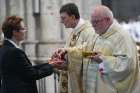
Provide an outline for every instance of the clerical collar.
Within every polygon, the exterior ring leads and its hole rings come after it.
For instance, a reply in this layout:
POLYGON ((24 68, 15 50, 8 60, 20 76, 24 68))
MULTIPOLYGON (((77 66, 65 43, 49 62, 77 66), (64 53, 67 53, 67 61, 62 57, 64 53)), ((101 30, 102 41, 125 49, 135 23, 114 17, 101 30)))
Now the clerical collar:
POLYGON ((110 26, 107 31, 110 31, 115 24, 116 24, 116 20, 113 20, 113 22, 110 26))
POLYGON ((113 20, 113 22, 104 34, 100 36, 106 38, 116 32, 116 30, 113 30, 115 25, 119 23, 115 20, 113 20))
POLYGON ((15 42, 10 39, 5 39, 7 40, 11 43, 17 48, 20 48, 15 42))
POLYGON ((82 26, 85 22, 85 20, 81 18, 80 19, 78 23, 74 29, 73 31, 77 31, 78 28, 82 26))

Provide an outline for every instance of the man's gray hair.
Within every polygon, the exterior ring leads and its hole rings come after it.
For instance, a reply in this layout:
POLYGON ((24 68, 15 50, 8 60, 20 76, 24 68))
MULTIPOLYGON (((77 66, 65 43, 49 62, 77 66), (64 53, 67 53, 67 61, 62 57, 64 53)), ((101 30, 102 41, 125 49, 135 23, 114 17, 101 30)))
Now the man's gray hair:
POLYGON ((114 17, 112 12, 107 6, 101 5, 99 5, 95 7, 95 11, 99 13, 100 15, 100 17, 104 18, 105 17, 109 17, 111 19, 115 18, 114 17))
POLYGON ((102 7, 104 7, 103 10, 102 14, 103 12, 103 17, 108 17, 112 19, 114 18, 112 17, 114 17, 112 12, 108 7, 104 6, 102 7))

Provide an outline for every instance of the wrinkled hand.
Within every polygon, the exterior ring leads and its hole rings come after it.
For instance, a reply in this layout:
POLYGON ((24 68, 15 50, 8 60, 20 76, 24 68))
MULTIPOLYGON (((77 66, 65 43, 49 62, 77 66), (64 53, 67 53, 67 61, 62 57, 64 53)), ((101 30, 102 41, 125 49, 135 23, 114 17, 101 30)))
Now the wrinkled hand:
POLYGON ((101 57, 101 52, 97 52, 97 54, 93 56, 88 56, 88 58, 89 58, 95 62, 99 63, 99 64, 103 61, 101 57))

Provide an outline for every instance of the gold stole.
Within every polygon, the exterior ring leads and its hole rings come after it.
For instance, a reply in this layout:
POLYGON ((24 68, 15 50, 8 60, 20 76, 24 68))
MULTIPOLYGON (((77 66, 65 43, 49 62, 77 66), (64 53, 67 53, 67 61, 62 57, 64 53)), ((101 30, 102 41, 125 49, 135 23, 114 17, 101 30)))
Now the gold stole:
MULTIPOLYGON (((84 29, 84 28, 80 30, 77 34, 73 33, 72 32, 72 37, 70 42, 69 45, 71 47, 77 46, 76 45, 76 44, 79 38, 81 33, 84 29)), ((79 85, 80 91, 80 93, 83 93, 83 89, 82 78, 82 68, 83 68, 82 66, 81 68, 80 76, 78 78, 79 85), (81 86, 81 87, 80 88, 80 86, 81 86)), ((82 65, 83 67, 83 61, 82 59, 82 65)))
POLYGON ((80 31, 76 34, 72 33, 73 34, 71 39, 70 42, 69 46, 72 47, 74 47, 76 44, 79 38, 80 34, 82 30, 80 31))
MULTIPOLYGON (((68 93, 68 72, 66 71, 61 74, 62 75, 61 80, 61 82, 60 93, 68 93)), ((85 23, 83 26, 82 24, 82 27, 78 33, 76 34, 75 35, 73 31, 71 34, 70 41, 68 45, 70 45, 67 47, 72 47, 76 46, 76 44, 79 38, 82 31, 84 31, 85 27, 85 23)), ((83 93, 81 90, 84 90, 80 87, 80 93, 83 93)), ((79 81, 82 82, 80 80, 82 79, 79 78, 79 81)), ((81 84, 81 83, 79 83, 79 87, 81 84)), ((68 57, 67 56, 67 58, 68 58, 68 57)))

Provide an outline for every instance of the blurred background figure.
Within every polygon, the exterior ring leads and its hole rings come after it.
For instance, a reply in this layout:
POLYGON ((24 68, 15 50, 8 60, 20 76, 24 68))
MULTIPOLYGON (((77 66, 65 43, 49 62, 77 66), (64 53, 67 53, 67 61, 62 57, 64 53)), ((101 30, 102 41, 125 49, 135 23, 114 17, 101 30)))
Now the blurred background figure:
POLYGON ((119 23, 128 31, 129 31, 129 32, 132 36, 135 41, 136 42, 140 42, 140 20, 137 18, 133 19, 135 18, 131 19, 130 18, 128 22, 123 22, 119 23))
POLYGON ((1 47, 4 39, 4 35, 1 29, 0 30, 0 45, 1 47))
MULTIPOLYGON (((0 47, 1 47, 3 43, 4 37, 2 30, 0 28, 0 47)), ((1 74, 0 76, 0 89, 1 87, 1 74)))

